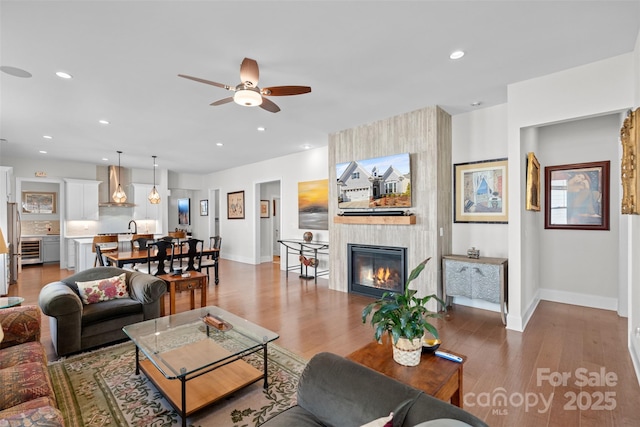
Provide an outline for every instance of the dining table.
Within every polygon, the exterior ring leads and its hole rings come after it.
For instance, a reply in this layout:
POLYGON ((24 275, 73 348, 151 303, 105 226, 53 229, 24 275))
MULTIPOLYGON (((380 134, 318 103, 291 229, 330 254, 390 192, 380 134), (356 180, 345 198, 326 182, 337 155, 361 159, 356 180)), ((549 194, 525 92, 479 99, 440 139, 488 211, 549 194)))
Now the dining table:
MULTIPOLYGON (((109 264, 114 265, 121 268, 128 264, 133 264, 147 262, 149 255, 152 262, 157 259, 157 250, 154 249, 149 253, 147 249, 140 250, 136 249, 134 250, 121 250, 105 253, 104 256, 109 264)), ((211 248, 204 248, 202 251, 202 258, 210 256, 217 260, 219 256, 219 249, 211 248)), ((214 278, 216 286, 219 282, 219 271, 218 264, 216 261, 214 268, 214 278)), ((188 258, 188 253, 184 252, 176 252, 173 256, 174 259, 188 258)), ((167 252, 167 256, 171 257, 171 251, 170 248, 167 252)))

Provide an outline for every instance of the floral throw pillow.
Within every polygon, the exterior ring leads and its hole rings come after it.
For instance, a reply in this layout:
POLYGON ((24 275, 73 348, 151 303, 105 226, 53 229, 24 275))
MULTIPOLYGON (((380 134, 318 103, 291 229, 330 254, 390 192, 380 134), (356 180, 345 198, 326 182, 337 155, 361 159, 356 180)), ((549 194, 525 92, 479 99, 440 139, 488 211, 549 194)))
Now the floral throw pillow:
POLYGON ((109 278, 77 283, 82 302, 86 305, 119 298, 125 298, 129 297, 126 285, 126 273, 122 273, 121 275, 109 278))

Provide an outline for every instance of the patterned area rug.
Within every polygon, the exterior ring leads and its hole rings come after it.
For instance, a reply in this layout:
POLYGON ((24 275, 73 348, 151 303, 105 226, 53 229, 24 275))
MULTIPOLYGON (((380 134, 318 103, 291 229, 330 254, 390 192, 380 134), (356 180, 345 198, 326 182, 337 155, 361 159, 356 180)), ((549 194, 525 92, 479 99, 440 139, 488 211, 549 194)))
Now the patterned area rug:
MULTIPOLYGON (((160 427, 181 425, 181 418, 143 373, 135 375, 135 345, 129 342, 70 357, 50 364, 49 369, 60 409, 64 415, 66 425, 77 427, 121 426, 160 427)), ((188 425, 193 427, 226 426, 241 427, 258 426, 273 415, 295 404, 297 384, 306 361, 294 354, 274 344, 268 344, 268 389, 263 389, 263 379, 247 387, 189 417, 188 425)), ((243 358, 259 370, 263 369, 262 351, 243 358)))

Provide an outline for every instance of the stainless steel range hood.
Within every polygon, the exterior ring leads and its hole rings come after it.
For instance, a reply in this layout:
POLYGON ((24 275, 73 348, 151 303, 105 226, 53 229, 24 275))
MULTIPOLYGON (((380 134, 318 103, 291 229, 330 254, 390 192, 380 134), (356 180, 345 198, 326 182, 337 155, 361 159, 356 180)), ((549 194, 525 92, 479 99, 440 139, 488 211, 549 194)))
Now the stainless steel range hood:
POLYGON ((99 186, 99 207, 131 207, 135 206, 134 204, 129 202, 129 197, 132 197, 132 188, 130 184, 131 180, 131 171, 128 169, 112 165, 108 166, 97 166, 96 173, 97 180, 102 182, 99 186), (128 198, 126 203, 115 203, 111 197, 111 196, 116 190, 119 183, 120 183, 128 198))

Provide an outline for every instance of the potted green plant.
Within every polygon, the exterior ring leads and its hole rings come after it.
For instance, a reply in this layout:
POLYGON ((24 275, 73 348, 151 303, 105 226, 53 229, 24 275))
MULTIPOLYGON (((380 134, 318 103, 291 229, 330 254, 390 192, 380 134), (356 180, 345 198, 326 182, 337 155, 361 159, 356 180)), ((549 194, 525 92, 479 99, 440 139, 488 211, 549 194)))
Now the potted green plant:
POLYGON ((393 343, 394 360, 402 365, 413 366, 419 364, 422 347, 422 339, 425 331, 438 338, 438 333, 435 327, 429 322, 430 318, 440 317, 438 313, 428 310, 426 305, 431 299, 435 299, 446 309, 444 302, 434 294, 420 298, 416 296, 417 290, 409 288, 409 284, 419 276, 431 258, 427 258, 411 271, 405 286, 405 291, 401 293, 393 292, 386 292, 377 300, 366 306, 362 312, 362 320, 364 324, 371 314, 371 323, 375 329, 375 339, 379 342, 386 331, 392 339, 393 343))

